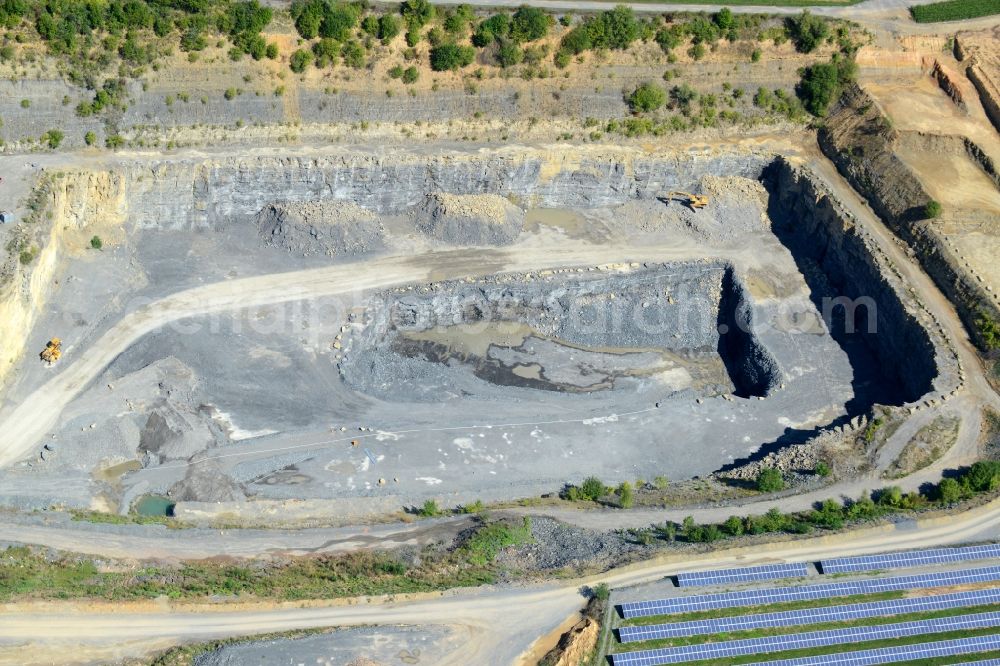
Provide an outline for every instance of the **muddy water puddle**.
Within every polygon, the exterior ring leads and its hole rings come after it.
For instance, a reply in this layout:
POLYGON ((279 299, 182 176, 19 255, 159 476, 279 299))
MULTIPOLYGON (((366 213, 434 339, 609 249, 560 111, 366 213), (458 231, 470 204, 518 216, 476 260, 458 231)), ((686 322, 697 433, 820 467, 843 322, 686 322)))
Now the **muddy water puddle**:
POLYGON ((587 220, 580 214, 572 210, 557 208, 533 208, 527 210, 525 215, 524 230, 535 233, 542 226, 560 229, 572 238, 582 238, 587 237, 590 225, 587 220))

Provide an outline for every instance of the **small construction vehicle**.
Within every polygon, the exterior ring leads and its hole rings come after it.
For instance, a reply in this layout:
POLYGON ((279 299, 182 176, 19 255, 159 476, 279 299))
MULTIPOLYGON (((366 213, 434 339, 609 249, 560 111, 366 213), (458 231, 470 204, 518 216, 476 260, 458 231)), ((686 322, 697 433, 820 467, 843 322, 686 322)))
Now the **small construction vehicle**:
POLYGON ((695 210, 701 209, 707 206, 709 202, 709 199, 707 195, 701 195, 680 191, 673 191, 667 194, 667 201, 677 198, 684 199, 689 206, 695 210))
POLYGON ((47 344, 40 354, 41 360, 51 365, 58 361, 61 356, 61 340, 58 338, 52 338, 47 344))

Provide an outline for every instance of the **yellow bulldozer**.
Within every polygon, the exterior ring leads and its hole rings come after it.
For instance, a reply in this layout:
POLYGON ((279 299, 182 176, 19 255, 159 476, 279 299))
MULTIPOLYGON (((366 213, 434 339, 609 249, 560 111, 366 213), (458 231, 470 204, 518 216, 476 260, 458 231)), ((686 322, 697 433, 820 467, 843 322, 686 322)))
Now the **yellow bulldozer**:
POLYGON ((61 340, 58 338, 52 338, 46 345, 40 354, 40 359, 45 362, 51 365, 58 361, 61 356, 61 340))
POLYGON ((677 198, 683 199, 694 210, 702 209, 708 205, 709 199, 707 195, 701 195, 680 191, 673 191, 667 194, 667 201, 677 198))

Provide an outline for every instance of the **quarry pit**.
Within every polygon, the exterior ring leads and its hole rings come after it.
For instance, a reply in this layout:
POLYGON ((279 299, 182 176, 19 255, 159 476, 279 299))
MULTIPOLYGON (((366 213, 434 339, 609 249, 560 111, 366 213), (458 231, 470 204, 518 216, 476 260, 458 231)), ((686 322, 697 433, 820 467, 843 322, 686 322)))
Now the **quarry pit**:
POLYGON ((67 172, 48 183, 54 233, 43 260, 54 286, 41 309, 21 313, 32 324, 23 348, 37 349, 56 331, 64 341, 65 360, 49 369, 28 353, 9 372, 2 420, 17 419, 11 395, 33 395, 58 405, 57 418, 25 429, 21 462, 0 471, 0 503, 28 509, 59 505, 126 513, 142 496, 165 496, 187 518, 245 515, 364 519, 434 499, 446 506, 538 496, 593 474, 609 482, 662 476, 674 480, 702 476, 858 423, 877 405, 901 410, 952 390, 958 380, 954 355, 883 258, 815 175, 795 158, 750 150, 653 152, 625 147, 567 150, 518 148, 383 155, 373 151, 332 149, 321 155, 180 158, 67 172), (101 254, 72 251, 76 237, 89 237, 96 225, 110 242, 101 254), (667 193, 680 190, 707 194, 711 204, 699 211, 667 193))

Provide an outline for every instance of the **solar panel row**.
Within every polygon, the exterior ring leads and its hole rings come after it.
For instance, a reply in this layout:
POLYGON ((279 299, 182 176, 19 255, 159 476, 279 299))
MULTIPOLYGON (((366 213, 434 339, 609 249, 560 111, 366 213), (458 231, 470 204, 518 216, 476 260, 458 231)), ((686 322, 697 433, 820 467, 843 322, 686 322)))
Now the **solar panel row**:
MULTIPOLYGON (((891 647, 763 662, 756 662, 747 666, 870 666, 923 659, 976 653, 1000 649, 1000 635, 991 635, 891 647)), ((1000 666, 1000 659, 986 659, 972 662, 963 662, 961 666, 1000 666)), ((641 666, 652 666, 656 662, 645 662, 641 666)))
POLYGON ((678 583, 681 587, 718 584, 737 582, 747 582, 804 576, 808 575, 808 566, 804 563, 790 563, 718 570, 681 573, 677 575, 678 583))
POLYGON ((943 564, 981 559, 1000 558, 1000 544, 986 544, 974 546, 949 548, 941 548, 904 552, 852 557, 827 559, 820 562, 823 574, 854 572, 919 566, 931 564, 943 564))
POLYGON ((687 662, 819 647, 876 640, 883 640, 934 633, 1000 626, 1000 612, 983 613, 872 626, 853 627, 747 639, 690 645, 614 655, 614 666, 623 666, 635 664, 670 664, 687 662), (640 661, 649 658, 653 661, 640 661))
POLYGON ((702 595, 685 596, 648 601, 623 603, 620 607, 623 617, 628 618, 735 607, 762 605, 782 602, 806 600, 932 587, 994 581, 1000 578, 1000 566, 908 576, 900 576, 847 582, 748 590, 702 595))
POLYGON ((898 599, 769 613, 640 626, 626 626, 619 629, 620 642, 625 643, 656 639, 702 635, 775 627, 803 625, 901 614, 1000 603, 1000 589, 994 588, 924 597, 898 599))

